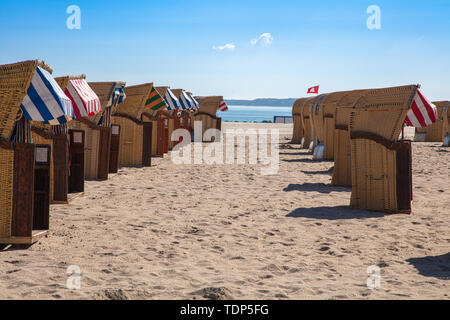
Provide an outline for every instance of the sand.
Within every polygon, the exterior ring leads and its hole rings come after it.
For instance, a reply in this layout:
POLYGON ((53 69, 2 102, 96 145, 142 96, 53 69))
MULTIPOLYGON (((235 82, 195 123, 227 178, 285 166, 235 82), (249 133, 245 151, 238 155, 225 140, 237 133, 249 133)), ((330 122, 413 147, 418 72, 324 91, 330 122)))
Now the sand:
MULTIPOLYGON (((330 186, 333 162, 316 162, 308 152, 288 143, 293 128, 289 125, 260 124, 255 127, 276 127, 282 129, 279 175, 261 176, 257 165, 175 165, 167 158, 153 158, 153 168, 125 168, 105 182, 87 181, 85 194, 69 205, 51 206, 51 230, 48 237, 29 247, 7 247, 0 251, 0 299, 349 299, 450 299, 450 228, 449 223, 450 193, 450 150, 435 143, 414 143, 413 160, 414 199, 412 215, 390 215, 349 209, 351 189, 330 186), (77 265, 81 270, 81 290, 70 290, 66 287, 67 267, 77 265), (369 290, 367 286, 367 267, 377 265, 381 270, 380 289, 369 290)), ((226 123, 224 127, 247 128, 255 125, 226 123)))

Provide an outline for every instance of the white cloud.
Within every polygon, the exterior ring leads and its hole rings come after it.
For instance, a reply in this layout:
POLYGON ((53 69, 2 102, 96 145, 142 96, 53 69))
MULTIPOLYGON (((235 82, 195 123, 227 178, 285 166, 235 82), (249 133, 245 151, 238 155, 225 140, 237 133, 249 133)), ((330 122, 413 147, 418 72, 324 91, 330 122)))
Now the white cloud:
POLYGON ((235 46, 232 42, 231 44, 226 44, 222 46, 213 46, 212 49, 215 50, 219 50, 221 51, 226 50, 233 51, 235 50, 235 46))
POLYGON ((269 33, 264 33, 260 35, 259 38, 251 40, 251 44, 254 46, 258 44, 264 45, 266 46, 272 44, 273 40, 274 40, 273 36, 269 33))

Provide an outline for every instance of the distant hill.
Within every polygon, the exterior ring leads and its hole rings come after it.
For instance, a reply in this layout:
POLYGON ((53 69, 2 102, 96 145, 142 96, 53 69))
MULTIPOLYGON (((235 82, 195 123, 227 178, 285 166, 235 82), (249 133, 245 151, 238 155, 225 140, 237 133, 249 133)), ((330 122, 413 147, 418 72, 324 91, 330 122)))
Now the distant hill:
POLYGON ((226 99, 226 103, 229 105, 236 106, 273 106, 288 107, 292 107, 297 98, 280 99, 270 98, 259 98, 261 99, 248 100, 226 99))

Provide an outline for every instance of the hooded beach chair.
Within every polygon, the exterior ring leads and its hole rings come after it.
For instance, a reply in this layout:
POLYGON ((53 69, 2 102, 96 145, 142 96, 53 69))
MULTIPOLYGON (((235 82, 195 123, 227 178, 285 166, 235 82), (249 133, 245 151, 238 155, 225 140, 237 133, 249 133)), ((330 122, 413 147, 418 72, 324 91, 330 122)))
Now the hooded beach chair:
MULTIPOLYGON (((120 135, 120 125, 114 124, 111 123, 111 116, 113 111, 117 106, 125 101, 126 97, 124 90, 125 82, 89 82, 88 84, 97 95, 100 100, 103 111, 102 112, 88 118, 94 123, 102 127, 110 128, 109 155, 109 160, 107 155, 108 145, 103 146, 105 152, 99 153, 104 157, 99 161, 109 161, 108 169, 109 173, 117 173, 119 165, 120 135)), ((102 170, 104 177, 106 173, 102 170)))
POLYGON ((369 90, 361 97, 356 102, 350 112, 349 126, 351 141, 351 156, 352 186, 351 207, 355 209, 379 211, 391 213, 411 213, 412 187, 412 164, 411 142, 400 139, 404 124, 414 122, 413 118, 421 116, 428 111, 431 118, 419 126, 430 125, 436 121, 436 109, 421 93, 418 85, 369 90), (419 109, 418 105, 425 106, 419 109))
MULTIPOLYGON (((181 107, 181 112, 178 119, 179 123, 174 126, 185 129, 192 133, 192 117, 191 117, 194 112, 198 110, 198 104, 191 94, 182 89, 171 89, 175 96, 179 100, 181 107)), ((180 140, 181 142, 181 137, 180 140)))
POLYGON ((343 96, 347 94, 347 92, 336 92, 328 94, 320 106, 320 113, 323 118, 323 131, 321 134, 323 138, 323 160, 334 160, 334 145, 335 123, 335 119, 334 119, 338 102, 342 99, 343 96))
POLYGON ((303 128, 301 116, 302 116, 301 111, 301 109, 304 103, 307 99, 308 98, 303 98, 296 100, 292 108, 293 126, 293 136, 291 142, 293 144, 299 144, 302 142, 303 134, 303 128))
POLYGON ((415 128, 416 132, 415 141, 422 142, 444 142, 445 132, 444 109, 448 108, 450 101, 439 101, 441 102, 436 102, 432 103, 437 107, 438 120, 433 124, 427 127, 423 128, 415 128))
POLYGON ((366 90, 354 90, 352 91, 348 91, 341 93, 336 104, 334 118, 334 136, 333 151, 334 167, 332 179, 332 184, 336 186, 344 186, 348 187, 352 185, 351 175, 350 148, 350 134, 349 130, 350 114, 350 109, 354 107, 355 103, 361 98, 365 91, 366 90))
POLYGON ((47 234, 49 229, 49 219, 51 162, 52 144, 32 144, 31 121, 42 122, 49 125, 58 125, 65 124, 74 115, 71 101, 64 93, 51 75, 52 69, 43 62, 35 60, 0 66, 0 243, 13 244, 32 244, 39 238, 47 234))
POLYGON ((152 122, 152 156, 156 156, 163 157, 168 151, 168 131, 165 130, 165 122, 164 117, 162 112, 167 109, 168 105, 163 98, 159 93, 153 85, 149 96, 146 102, 146 109, 141 116, 141 120, 144 121, 152 122))
POLYGON ((152 83, 138 85, 125 87, 126 100, 115 108, 112 113, 111 123, 120 125, 120 139, 119 162, 119 166, 142 166, 147 167, 151 166, 152 142, 152 122, 146 121, 142 121, 142 113, 147 110, 146 105, 148 99, 151 93, 153 87, 152 83))
POLYGON ((302 107, 301 108, 301 117, 303 130, 302 147, 304 149, 310 149, 313 147, 314 139, 313 125, 311 119, 310 112, 311 114, 311 104, 315 101, 316 97, 310 97, 312 98, 307 98, 304 102, 302 107))
MULTIPOLYGON (((164 122, 164 134, 167 138, 167 148, 164 153, 166 153, 174 148, 175 142, 171 140, 172 134, 175 130, 179 128, 180 123, 178 113, 181 109, 181 105, 178 99, 171 90, 169 86, 161 86, 156 88, 156 90, 163 98, 167 105, 166 109, 162 111, 160 115, 164 122)), ((166 144, 164 142, 164 147, 166 144)))
MULTIPOLYGON (((316 97, 310 104, 310 117, 314 134, 315 141, 314 145, 313 156, 314 159, 319 160, 325 159, 325 142, 329 143, 329 139, 326 141, 326 136, 325 109, 325 105, 329 105, 336 93, 331 93, 329 94, 323 94, 316 97)), ((327 159, 330 159, 329 155, 327 159)))
MULTIPOLYGON (((203 97, 194 97, 198 101, 199 107, 198 111, 193 115, 193 121, 202 121, 202 131, 201 133, 203 142, 211 142, 214 140, 203 139, 206 131, 210 129, 216 129, 221 130, 221 118, 217 116, 217 112, 221 106, 224 101, 223 96, 207 96, 203 97)), ((218 137, 216 140, 220 138, 218 137)))
POLYGON ((107 180, 109 171, 109 152, 111 136, 110 128, 98 125, 95 119, 95 115, 103 112, 99 98, 86 81, 85 75, 80 76, 68 76, 56 78, 61 87, 72 100, 74 105, 75 119, 69 122, 68 125, 71 147, 79 144, 83 139, 84 143, 84 157, 82 147, 71 149, 71 173, 80 171, 83 166, 84 179, 107 180))

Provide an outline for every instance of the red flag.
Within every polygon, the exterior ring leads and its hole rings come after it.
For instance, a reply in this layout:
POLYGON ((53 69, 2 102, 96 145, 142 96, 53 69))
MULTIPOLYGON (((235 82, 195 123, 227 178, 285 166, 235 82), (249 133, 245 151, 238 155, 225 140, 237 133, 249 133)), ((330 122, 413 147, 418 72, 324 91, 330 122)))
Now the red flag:
POLYGON ((317 86, 309 88, 307 93, 310 94, 318 94, 319 92, 319 86, 317 86))
POLYGON ((218 110, 224 112, 228 110, 228 107, 225 101, 223 99, 219 106, 218 110))

